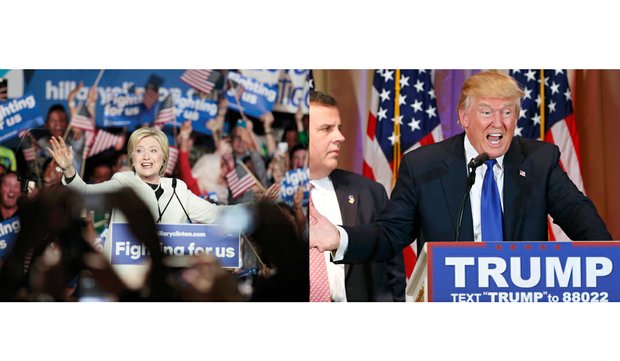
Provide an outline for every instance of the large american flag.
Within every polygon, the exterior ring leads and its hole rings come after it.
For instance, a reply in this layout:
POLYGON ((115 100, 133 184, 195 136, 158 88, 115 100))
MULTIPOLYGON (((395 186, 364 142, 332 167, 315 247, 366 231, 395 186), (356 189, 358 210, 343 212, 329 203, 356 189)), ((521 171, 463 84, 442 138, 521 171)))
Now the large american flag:
POLYGON ((210 94, 216 85, 217 81, 221 78, 221 72, 215 71, 208 69, 191 69, 186 71, 181 75, 180 79, 184 82, 189 85, 193 88, 202 92, 208 95, 210 94))
POLYGON ((155 125, 161 125, 170 122, 175 121, 176 117, 175 116, 175 112, 173 98, 171 93, 163 101, 161 107, 158 112, 155 121, 155 125))
MULTIPOLYGON (((571 94, 566 70, 511 70, 510 74, 521 84, 525 93, 515 132, 515 136, 540 139, 541 124, 544 120, 544 140, 557 145, 561 152, 560 164, 570 178, 580 190, 585 193, 580 168, 580 155, 578 134, 573 111, 571 94), (541 93, 541 74, 545 74, 542 86, 545 91, 541 93), (541 104, 544 111, 541 113, 541 104)), ((554 224, 550 216, 549 229, 550 240, 570 240, 560 227, 554 224)))
MULTIPOLYGON (((443 134, 441 128, 430 70, 375 70, 366 135, 364 141, 364 155, 363 174, 368 177, 384 185, 386 191, 390 194, 398 171, 399 159, 395 159, 395 153, 401 155, 421 146, 434 143, 443 139, 443 134), (395 127, 397 121, 399 129, 395 127), (395 115, 397 110, 399 114, 395 115)), ((416 246, 414 242, 410 247, 406 247, 403 251, 407 276, 409 278, 415 265, 416 257, 416 246)))
POLYGON ((239 163, 236 167, 226 174, 226 178, 233 200, 239 197, 256 184, 256 180, 248 170, 241 165, 239 163))
POLYGON ((87 109, 86 105, 82 104, 79 109, 77 113, 71 118, 70 123, 70 127, 81 129, 81 130, 92 131, 96 128, 93 120, 88 110, 87 109))

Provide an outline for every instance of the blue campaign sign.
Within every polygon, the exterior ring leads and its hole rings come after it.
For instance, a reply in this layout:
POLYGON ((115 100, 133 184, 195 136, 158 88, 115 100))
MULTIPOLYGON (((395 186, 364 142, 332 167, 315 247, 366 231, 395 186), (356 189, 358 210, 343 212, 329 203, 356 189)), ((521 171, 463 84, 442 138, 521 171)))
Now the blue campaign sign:
POLYGON ((193 130, 199 133, 210 135, 212 134, 211 129, 207 126, 209 121, 214 120, 218 113, 218 105, 217 101, 213 100, 183 98, 178 101, 175 101, 175 112, 182 121, 188 120, 192 120, 192 126, 193 130))
MULTIPOLYGON (((159 89, 160 101, 170 94, 177 98, 183 97, 192 98, 196 91, 181 81, 180 77, 185 70, 105 70, 97 86, 98 98, 98 104, 95 115, 97 126, 104 127, 104 109, 109 104, 111 99, 123 94, 129 94, 132 88, 141 99, 146 85, 152 74, 162 79, 159 89)), ((51 105, 58 103, 66 106, 69 94, 81 81, 85 84, 77 94, 75 99, 79 102, 85 102, 90 88, 96 80, 99 74, 100 70, 35 70, 28 79, 25 92, 31 92, 36 98, 42 113, 46 113, 51 105)), ((120 109, 109 109, 109 117, 120 116, 120 109)), ((155 118, 152 116, 147 122, 152 122, 155 118)))
POLYGON ((0 259, 4 259, 13 246, 19 232, 21 228, 20 221, 19 217, 15 216, 7 220, 0 222, 0 259))
POLYGON ((236 89, 229 89, 226 93, 226 97, 228 104, 228 108, 239 111, 239 105, 245 114, 255 117, 259 117, 265 113, 272 111, 276 100, 278 87, 277 85, 271 85, 263 83, 255 79, 247 77, 235 72, 229 72, 228 77, 235 85, 236 89), (237 96, 239 99, 239 104, 237 104, 237 96))
MULTIPOLYGON (((211 136, 212 132, 208 127, 208 123, 216 118, 218 113, 218 102, 214 100, 202 99, 195 97, 193 98, 181 97, 174 99, 174 104, 176 119, 177 119, 176 126, 180 127, 184 121, 191 120, 193 131, 211 136)), ((171 128, 174 124, 168 123, 164 126, 167 128, 171 128)))
POLYGON ((308 206, 309 192, 309 168, 301 169, 303 168, 299 168, 294 170, 288 171, 282 179, 281 184, 281 189, 280 191, 282 200, 289 205, 293 206, 294 195, 300 186, 304 187, 304 196, 302 204, 304 206, 308 206))
MULTIPOLYGON (((167 256, 178 255, 198 255, 202 253, 212 254, 216 256, 222 267, 231 268, 240 268, 240 232, 229 232, 222 225, 189 224, 157 224, 157 232, 160 239, 162 252, 167 256)), ((112 223, 112 250, 111 263, 117 265, 135 265, 142 264, 149 255, 147 248, 139 242, 131 232, 127 223, 112 223)))
POLYGON ((43 126, 44 121, 39 111, 38 104, 34 95, 30 93, 26 93, 23 97, 9 100, 4 102, 0 102, 0 143, 17 136, 19 132, 26 129, 37 128, 43 126))
POLYGON ((303 113, 308 113, 309 109, 309 89, 307 80, 309 72, 308 69, 255 69, 251 70, 241 70, 242 74, 266 84, 277 85, 277 98, 273 107, 273 111, 289 113, 296 113, 301 104, 303 113))
POLYGON ((134 94, 118 94, 110 97, 108 102, 103 108, 103 127, 127 127, 130 131, 145 123, 149 123, 153 122, 155 113, 155 107, 147 109, 142 102, 142 97, 134 94))
POLYGON ((444 302, 620 302, 620 242, 507 242, 485 243, 463 242, 438 242, 428 244, 428 300, 444 302))

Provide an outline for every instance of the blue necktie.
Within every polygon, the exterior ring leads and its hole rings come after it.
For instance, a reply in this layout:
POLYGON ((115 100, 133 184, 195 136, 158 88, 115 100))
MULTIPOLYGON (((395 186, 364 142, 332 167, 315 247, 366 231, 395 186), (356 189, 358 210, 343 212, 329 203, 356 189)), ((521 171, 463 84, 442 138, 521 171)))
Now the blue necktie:
POLYGON ((503 241, 502 212, 501 203, 498 189, 493 172, 493 167, 496 163, 496 159, 492 159, 485 162, 487 169, 484 178, 482 187, 481 208, 481 221, 482 241, 484 242, 503 241))

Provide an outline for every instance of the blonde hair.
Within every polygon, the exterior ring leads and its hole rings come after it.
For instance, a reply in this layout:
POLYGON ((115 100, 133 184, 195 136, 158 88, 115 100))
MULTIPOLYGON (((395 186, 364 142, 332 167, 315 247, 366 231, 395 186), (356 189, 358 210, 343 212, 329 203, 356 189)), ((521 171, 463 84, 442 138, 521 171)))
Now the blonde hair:
POLYGON ((163 155, 163 161, 162 166, 159 172, 159 176, 164 176, 169 156, 169 146, 168 139, 165 133, 160 130, 156 128, 143 127, 134 131, 131 135, 128 141, 128 151, 129 165, 131 170, 135 172, 133 161, 133 153, 134 153, 138 143, 143 139, 150 136, 155 138, 161 148, 163 155))
POLYGON ((516 112, 519 113, 521 105, 521 99, 525 94, 514 78, 508 75, 495 71, 486 71, 474 75, 467 79, 464 84, 461 93, 458 105, 458 111, 463 110, 467 110, 471 103, 473 97, 479 98, 488 97, 507 99, 514 98, 516 106, 516 112))

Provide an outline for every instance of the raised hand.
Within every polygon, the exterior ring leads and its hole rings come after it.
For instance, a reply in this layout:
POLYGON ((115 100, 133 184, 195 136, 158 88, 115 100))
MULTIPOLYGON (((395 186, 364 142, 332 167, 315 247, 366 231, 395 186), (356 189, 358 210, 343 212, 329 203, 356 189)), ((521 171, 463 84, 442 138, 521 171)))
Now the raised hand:
POLYGON ((50 139, 50 143, 53 149, 47 148, 47 149, 54 159, 54 160, 63 171, 65 175, 65 177, 70 178, 74 176, 76 172, 75 168, 73 166, 73 152, 72 147, 67 148, 63 139, 59 137, 53 137, 53 135, 50 139))
POLYGON ((272 185, 266 190, 264 192, 260 191, 255 191, 254 196, 255 200, 270 201, 276 201, 278 197, 280 190, 280 183, 275 183, 272 185))
POLYGON ((304 191, 305 187, 301 185, 300 185, 296 191, 294 195, 293 200, 294 208, 296 209, 300 209, 302 206, 304 195, 304 191))
POLYGON ((183 139, 188 139, 191 135, 193 129, 192 126, 192 121, 188 119, 181 125, 179 136, 183 139))

